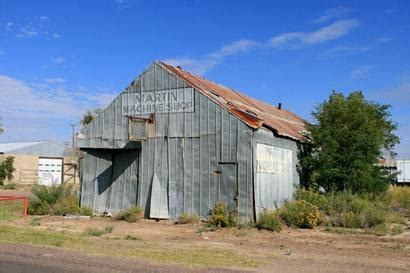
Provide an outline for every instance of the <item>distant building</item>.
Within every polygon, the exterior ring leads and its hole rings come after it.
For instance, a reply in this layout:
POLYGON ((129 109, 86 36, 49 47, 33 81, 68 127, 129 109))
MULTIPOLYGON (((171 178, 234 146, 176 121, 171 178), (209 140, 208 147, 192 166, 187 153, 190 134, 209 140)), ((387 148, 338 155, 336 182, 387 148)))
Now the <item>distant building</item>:
POLYGON ((397 179, 397 183, 400 184, 406 184, 410 183, 410 159, 405 160, 403 159, 399 160, 397 160, 397 173, 398 171, 397 179))
POLYGON ((146 218, 175 219, 183 213, 192 213, 205 217, 218 200, 226 203, 230 210, 237 209, 240 221, 254 221, 263 209, 275 209, 293 197, 294 186, 298 184, 297 161, 298 145, 306 140, 304 136, 305 121, 293 113, 283 109, 281 103, 276 107, 184 70, 161 62, 155 62, 135 80, 77 136, 77 146, 85 152, 81 163, 81 206, 91 206, 96 212, 116 212, 137 204, 144 209, 146 218))
POLYGON ((14 173, 14 182, 21 184, 35 184, 46 185, 59 184, 63 182, 74 183, 79 180, 78 177, 78 152, 71 148, 59 143, 52 141, 43 141, 39 142, 0 143, 0 161, 9 156, 14 156, 14 168, 16 169, 14 173))

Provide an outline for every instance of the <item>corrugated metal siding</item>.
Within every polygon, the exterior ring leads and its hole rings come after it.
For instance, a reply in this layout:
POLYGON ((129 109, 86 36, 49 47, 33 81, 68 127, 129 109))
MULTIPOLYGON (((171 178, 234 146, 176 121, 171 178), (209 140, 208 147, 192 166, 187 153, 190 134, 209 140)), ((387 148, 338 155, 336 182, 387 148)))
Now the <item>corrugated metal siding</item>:
MULTIPOLYGON (((161 190, 159 197, 162 206, 168 206, 170 218, 177 218, 182 212, 193 213, 205 217, 221 195, 219 181, 218 162, 235 162, 238 166, 238 210, 241 221, 252 221, 254 212, 253 201, 253 147, 257 141, 289 147, 295 151, 297 145, 291 140, 275 138, 272 133, 268 134, 260 130, 254 135, 258 138, 254 140, 253 129, 199 92, 194 90, 195 111, 191 113, 155 113, 154 125, 150 125, 150 133, 147 139, 140 142, 128 142, 128 117, 122 116, 121 108, 135 92, 181 88, 191 88, 186 82, 174 76, 157 64, 153 64, 124 91, 125 96, 119 95, 83 132, 85 139, 77 141, 81 148, 109 149, 136 148, 140 149, 139 171, 137 204, 145 208, 145 216, 150 216, 151 191, 154 173, 158 176, 161 190)), ((83 161, 83 173, 82 205, 90 205, 101 211, 107 201, 107 197, 93 188, 91 182, 97 178, 110 163, 106 152, 102 150, 87 151, 83 161)), ((105 183, 106 175, 99 178, 105 183)), ((120 194, 113 191, 111 195, 120 194)))
POLYGON ((283 205, 286 200, 292 199, 293 193, 295 188, 299 183, 299 176, 297 170, 297 164, 298 160, 297 158, 298 148, 296 142, 288 139, 276 137, 271 131, 264 129, 260 129, 254 132, 253 139, 253 151, 256 153, 256 147, 258 143, 286 149, 292 151, 292 176, 290 179, 289 177, 275 174, 265 173, 258 173, 256 169, 256 160, 257 156, 254 153, 254 173, 253 171, 255 190, 255 203, 257 214, 264 208, 271 209, 275 209, 283 205))
POLYGON ((124 150, 120 152, 111 150, 88 150, 81 161, 82 165, 81 198, 81 205, 91 207, 97 212, 102 213, 106 211, 113 212, 122 210, 136 204, 138 185, 138 166, 139 150, 124 150))

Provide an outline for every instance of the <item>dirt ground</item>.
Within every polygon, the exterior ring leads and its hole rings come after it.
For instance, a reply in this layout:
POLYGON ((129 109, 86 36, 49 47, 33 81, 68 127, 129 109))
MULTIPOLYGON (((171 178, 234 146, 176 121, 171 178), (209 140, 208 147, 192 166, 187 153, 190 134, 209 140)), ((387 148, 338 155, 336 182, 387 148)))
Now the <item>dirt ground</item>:
MULTIPOLYGON (((186 270, 195 270, 219 272, 225 270, 246 270, 263 272, 410 272, 410 229, 396 236, 380 236, 365 234, 342 234, 326 232, 324 228, 312 230, 292 229, 285 229, 278 233, 257 230, 252 228, 234 228, 211 231, 200 224, 177 225, 170 221, 143 220, 132 224, 107 218, 71 219, 56 216, 30 217, 0 221, 0 248, 3 252, 0 256, 9 255, 15 266, 21 265, 19 247, 30 242, 30 251, 24 254, 28 260, 39 261, 32 258, 43 252, 46 245, 46 252, 57 257, 71 255, 72 259, 85 266, 81 261, 90 260, 89 269, 84 271, 94 272, 90 267, 95 264, 95 269, 101 268, 101 261, 112 261, 113 265, 122 263, 117 259, 127 259, 120 271, 134 272, 136 267, 152 272, 180 272, 186 270), (24 237, 25 232, 50 233, 72 238, 72 242, 50 245, 37 241, 30 241, 30 237, 24 237), (83 235, 92 230, 107 230, 111 230, 102 235, 94 237, 83 235), (14 228, 20 235, 13 238, 14 228)), ((65 272, 61 268, 55 272, 65 272)), ((68 267, 64 269, 70 271, 68 267)))
MULTIPOLYGON (((96 238, 94 240, 106 240, 131 236, 139 240, 149 242, 155 251, 162 248, 172 251, 186 248, 199 247, 205 249, 220 249, 232 251, 238 255, 250 258, 257 262, 249 267, 241 265, 241 269, 246 269, 266 272, 410 272, 410 235, 408 231, 400 235, 379 237, 374 235, 354 234, 334 234, 319 230, 304 230, 290 229, 284 230, 280 233, 274 233, 247 228, 240 229, 236 228, 222 230, 201 232, 203 228, 199 225, 176 225, 168 221, 157 222, 146 220, 133 224, 109 219, 95 218, 88 220, 81 220, 65 219, 61 217, 41 217, 39 226, 32 226, 32 219, 1 222, 0 225, 15 225, 35 230, 48 230, 75 233, 83 233, 90 229, 101 229, 107 226, 112 226, 112 232, 96 238)), ((116 246, 120 248, 123 240, 115 240, 116 246)))

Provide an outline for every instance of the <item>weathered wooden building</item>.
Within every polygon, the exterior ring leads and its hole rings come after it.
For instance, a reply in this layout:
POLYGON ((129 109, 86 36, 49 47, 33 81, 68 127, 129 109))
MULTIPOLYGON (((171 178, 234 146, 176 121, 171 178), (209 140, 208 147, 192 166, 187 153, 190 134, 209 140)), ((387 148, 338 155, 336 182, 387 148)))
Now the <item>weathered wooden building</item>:
POLYGON ((147 218, 174 219, 184 212, 206 216, 217 201, 223 201, 232 209, 237 209, 241 221, 253 221, 263 208, 276 208, 292 197, 294 186, 300 182, 296 171, 298 143, 303 142, 304 121, 296 115, 283 109, 261 102, 227 87, 162 62, 154 62, 135 80, 78 135, 77 144, 85 153, 81 163, 81 206, 91 206, 96 212, 115 212, 136 204, 143 207, 147 218))

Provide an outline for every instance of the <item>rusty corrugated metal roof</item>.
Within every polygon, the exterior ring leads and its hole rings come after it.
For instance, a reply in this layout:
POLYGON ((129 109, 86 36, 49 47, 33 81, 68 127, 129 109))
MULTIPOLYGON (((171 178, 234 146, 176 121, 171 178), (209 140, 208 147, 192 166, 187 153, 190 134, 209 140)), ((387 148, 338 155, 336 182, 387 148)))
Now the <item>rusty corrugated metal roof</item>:
POLYGON ((179 67, 172 66, 163 62, 157 62, 163 67, 170 72, 184 80, 200 92, 238 118, 248 125, 253 128, 259 128, 264 126, 276 132, 278 135, 291 138, 300 141, 306 141, 304 134, 306 122, 301 118, 292 112, 282 109, 281 110, 274 106, 260 101, 243 94, 233 89, 225 87, 217 83, 186 71, 179 67))

